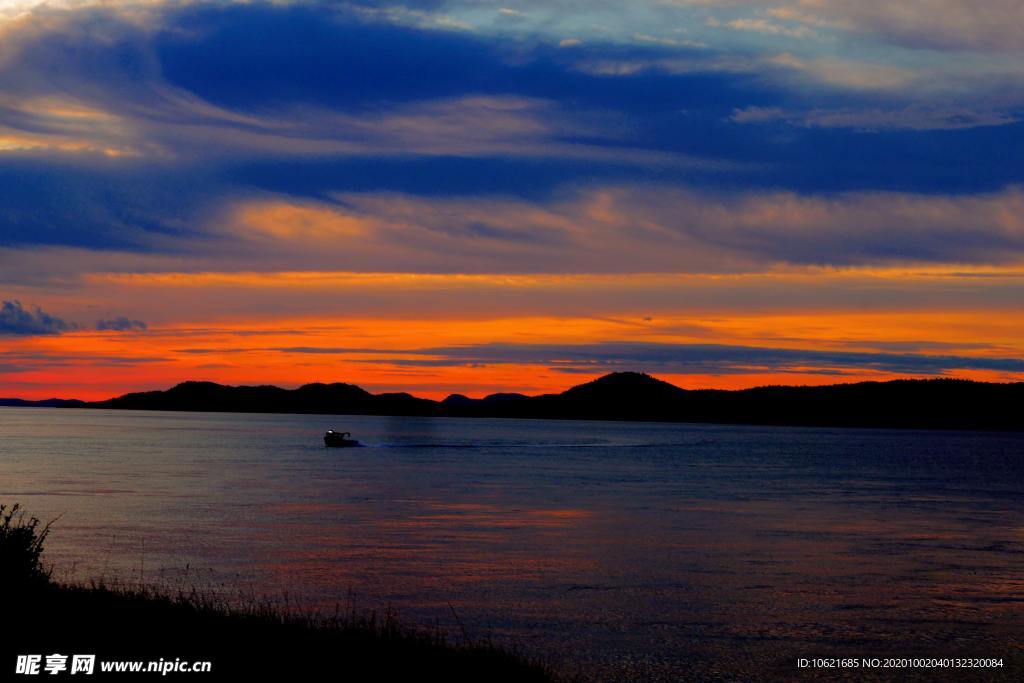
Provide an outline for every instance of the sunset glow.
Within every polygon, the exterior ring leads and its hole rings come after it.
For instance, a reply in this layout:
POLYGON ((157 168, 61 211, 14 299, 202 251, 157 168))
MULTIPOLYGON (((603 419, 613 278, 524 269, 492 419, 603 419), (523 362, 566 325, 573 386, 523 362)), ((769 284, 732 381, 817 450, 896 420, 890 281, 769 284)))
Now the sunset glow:
POLYGON ((0 397, 97 399, 199 379, 235 384, 355 383, 372 391, 407 391, 427 397, 554 392, 614 370, 643 370, 684 387, 740 388, 767 384, 821 384, 906 377, 958 377, 996 381, 1024 380, 1024 192, 1019 47, 1006 27, 1019 20, 1013 3, 996 2, 984 14, 941 0, 917 0, 906 13, 879 2, 639 2, 617 14, 563 3, 437 3, 429 9, 361 3, 24 2, 0 2, 0 397))

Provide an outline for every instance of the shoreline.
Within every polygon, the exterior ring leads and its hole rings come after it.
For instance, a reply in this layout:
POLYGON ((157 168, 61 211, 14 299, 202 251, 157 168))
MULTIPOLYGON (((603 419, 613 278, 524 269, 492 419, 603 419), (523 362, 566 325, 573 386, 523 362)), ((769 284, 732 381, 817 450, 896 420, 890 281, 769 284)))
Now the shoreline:
POLYGON ((207 382, 184 382, 166 390, 132 393, 99 402, 55 398, 31 403, 20 399, 0 399, 0 405, 24 406, 28 403, 48 407, 270 414, 352 415, 534 419, 808 427, 871 428, 1024 432, 1024 416, 1014 407, 1024 402, 1024 383, 990 383, 951 379, 911 379, 818 386, 770 386, 739 390, 687 390, 643 373, 618 371, 553 395, 495 394, 476 400, 456 393, 440 401, 415 397, 407 393, 372 393, 352 384, 308 384, 292 390, 273 386, 230 386, 207 382))

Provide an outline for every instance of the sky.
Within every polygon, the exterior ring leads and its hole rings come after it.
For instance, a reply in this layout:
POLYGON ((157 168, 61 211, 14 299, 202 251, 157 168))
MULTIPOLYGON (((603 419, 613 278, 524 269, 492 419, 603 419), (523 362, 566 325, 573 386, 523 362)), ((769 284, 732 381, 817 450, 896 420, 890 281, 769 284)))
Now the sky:
POLYGON ((960 377, 994 381, 1024 381, 1024 9, 1019 0, 628 0, 349 2, 126 0, 0 0, 0 396, 101 398, 195 379, 292 387, 311 382, 349 381, 372 391, 408 391, 421 396, 557 391, 615 370, 644 371, 685 387, 737 388, 770 384, 820 384, 905 377, 960 377))

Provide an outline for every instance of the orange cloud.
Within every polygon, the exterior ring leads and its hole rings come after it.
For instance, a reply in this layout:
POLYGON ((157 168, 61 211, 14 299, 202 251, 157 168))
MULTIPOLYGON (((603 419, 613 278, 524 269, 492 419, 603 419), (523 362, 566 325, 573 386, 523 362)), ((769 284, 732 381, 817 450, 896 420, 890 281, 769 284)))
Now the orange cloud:
MULTIPOLYGON (((6 394, 40 398, 56 395, 103 398, 127 391, 164 387, 186 379, 205 379, 234 384, 273 383, 290 386, 316 381, 348 381, 373 390, 407 390, 436 399, 453 392, 481 395, 497 391, 550 392, 588 379, 588 374, 573 374, 526 362, 409 365, 406 361, 430 359, 417 352, 420 348, 487 344, 497 340, 514 344, 591 344, 612 339, 663 343, 742 344, 749 347, 886 352, 910 349, 926 354, 1003 358, 1024 356, 1024 313, 995 315, 990 312, 916 312, 861 313, 797 312, 772 314, 725 311, 714 314, 619 318, 545 317, 530 316, 465 319, 454 316, 422 319, 408 312, 400 317, 297 318, 198 325, 177 324, 123 332, 74 332, 58 336, 1 340, 0 386, 6 394)), ((748 372, 661 374, 681 386, 734 388, 772 383, 824 383, 895 377, 897 373, 869 369, 845 371, 843 375, 812 366, 779 374, 756 368, 748 372)), ((970 369, 957 375, 990 380, 1022 379, 1016 373, 970 369)))

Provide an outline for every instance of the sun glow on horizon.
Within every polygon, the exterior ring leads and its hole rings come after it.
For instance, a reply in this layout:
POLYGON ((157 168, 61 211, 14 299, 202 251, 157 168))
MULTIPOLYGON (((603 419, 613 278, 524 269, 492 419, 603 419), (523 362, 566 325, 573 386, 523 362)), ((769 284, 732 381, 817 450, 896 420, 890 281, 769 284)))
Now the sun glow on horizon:
POLYGON ((407 390, 423 395, 550 392, 614 370, 644 370, 683 386, 735 388, 772 383, 827 383, 908 376, 1018 380, 1024 368, 1024 185, 1015 2, 1002 0, 980 13, 920 0, 898 11, 881 2, 737 2, 529 3, 515 9, 456 0, 429 7, 403 4, 161 0, 0 0, 0 317, 0 396, 99 398, 196 379, 241 384, 349 381, 375 391, 407 390))
POLYGON ((131 391, 163 389, 185 380, 207 380, 227 384, 272 384, 292 388, 306 383, 340 381, 357 384, 371 391, 405 391, 436 400, 454 392, 477 397, 506 390, 530 394, 556 392, 615 370, 645 371, 685 388, 745 388, 770 384, 816 384, 936 376, 934 369, 917 372, 871 367, 870 362, 912 353, 911 362, 951 356, 977 360, 978 367, 947 370, 938 375, 993 381, 1021 381, 1024 372, 984 368, 984 360, 1023 356, 1017 330, 1024 328, 1024 315, 1002 318, 976 313, 931 313, 731 314, 714 316, 585 317, 415 318, 401 311, 390 318, 296 318, 227 323, 173 324, 132 331, 71 331, 64 334, 0 340, 0 349, 13 369, 0 371, 5 393, 27 398, 74 397, 95 401, 131 391), (727 357, 709 370, 701 370, 699 361, 689 370, 661 359, 660 349, 679 344, 683 357, 689 344, 727 357), (593 347, 596 361, 602 353, 620 353, 620 348, 660 352, 649 359, 590 362, 586 350, 593 347), (795 359, 771 360, 778 348, 795 359), (768 360, 747 357, 760 349, 768 354, 768 360), (848 354, 866 355, 843 366, 848 354), (837 359, 814 360, 832 351, 837 359), (805 361, 798 357, 801 349, 811 354, 805 361), (737 358, 728 358, 729 349, 736 349, 737 358))

